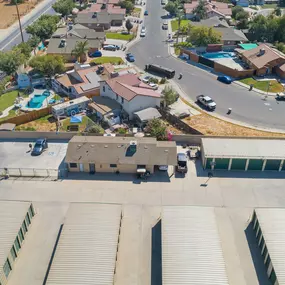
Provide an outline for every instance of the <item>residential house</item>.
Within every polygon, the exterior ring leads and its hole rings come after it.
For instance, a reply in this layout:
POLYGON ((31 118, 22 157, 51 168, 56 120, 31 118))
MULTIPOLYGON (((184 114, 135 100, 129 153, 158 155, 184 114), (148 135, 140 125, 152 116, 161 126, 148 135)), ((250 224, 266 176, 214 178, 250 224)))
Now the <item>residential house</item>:
POLYGON ((79 12, 78 14, 96 13, 103 12, 107 12, 110 14, 121 14, 125 15, 126 13, 126 9, 119 6, 115 6, 114 4, 107 4, 103 3, 101 4, 97 2, 96 4, 92 4, 91 6, 86 9, 79 12))
POLYGON ((97 0, 96 3, 99 4, 111 4, 115 5, 119 4, 120 0, 97 0))
POLYGON ((123 109, 128 115, 130 120, 134 117, 134 112, 150 107, 160 106, 161 96, 158 92, 154 91, 150 86, 140 81, 136 75, 132 74, 125 74, 127 75, 118 76, 114 78, 108 80, 104 80, 100 82, 100 96, 108 97, 117 101, 121 105, 123 109))
POLYGON ((249 0, 239 0, 235 1, 235 4, 238 6, 244 7, 248 7, 249 5, 249 0))
MULTIPOLYGON (((56 55, 62 56, 68 62, 75 62, 78 60, 74 54, 72 53, 76 46, 78 42, 85 42, 87 39, 83 39, 75 37, 69 37, 67 38, 51 38, 48 45, 47 54, 56 55)), ((102 48, 102 44, 101 40, 97 39, 90 39, 92 40, 87 40, 88 41, 88 49, 89 47, 88 53, 92 53, 102 48)))
POLYGON ((66 95, 71 99, 76 98, 83 96, 99 96, 100 92, 100 83, 101 77, 97 74, 98 70, 98 66, 90 67, 90 65, 85 65, 75 64, 74 70, 69 71, 65 74, 57 77, 52 80, 52 86, 56 93, 62 93, 66 95))
MULTIPOLYGON (((231 4, 219 2, 209 0, 205 2, 205 3, 207 14, 207 18, 215 17, 216 16, 230 19, 232 14, 231 6, 233 6, 231 4)), ((195 14, 193 12, 197 6, 198 6, 199 2, 198 0, 192 0, 192 2, 190 3, 185 3, 184 6, 185 17, 188 19, 192 19, 196 18, 195 14)))
POLYGON ((116 173, 144 173, 147 171, 153 173, 156 166, 167 165, 177 165, 177 150, 175 142, 171 141, 157 141, 156 138, 145 137, 141 138, 133 137, 120 137, 98 136, 75 136, 69 141, 65 161, 68 165, 69 172, 88 172, 92 174, 97 172, 116 173))
POLYGON ((52 36, 52 38, 66 38, 64 39, 73 38, 79 39, 96 40, 100 40, 102 44, 103 44, 106 39, 105 32, 103 31, 96 31, 94 30, 79 24, 74 24, 76 25, 70 26, 70 25, 66 27, 58 28, 52 36))
POLYGON ((109 97, 95 96, 97 97, 93 97, 92 103, 91 101, 88 106, 90 111, 91 109, 95 115, 96 114, 98 121, 102 121, 106 122, 109 126, 112 126, 116 124, 120 124, 121 122, 120 118, 122 111, 122 106, 115 100, 108 98, 109 97))
POLYGON ((282 71, 285 60, 285 55, 276 49, 270 47, 265 44, 261 44, 261 45, 253 49, 242 51, 240 50, 238 51, 242 59, 250 68, 255 70, 255 74, 259 76, 270 74, 273 72, 280 73, 282 76, 282 71))
POLYGON ((52 106, 52 113, 55 118, 63 117, 68 116, 73 116, 78 113, 82 112, 82 111, 87 109, 88 104, 90 101, 90 99, 84 96, 81 97, 73 100, 72 100, 59 104, 52 106))
POLYGON ((220 33, 221 33, 222 44, 225 45, 238 45, 239 43, 248 42, 247 38, 242 31, 230 27, 224 19, 218 19, 220 18, 216 16, 211 18, 199 21, 200 22, 192 22, 191 25, 196 26, 205 26, 214 28, 214 30, 220 33))
POLYGON ((100 28, 104 28, 102 29, 107 30, 112 26, 122 26, 125 18, 125 9, 115 8, 111 8, 113 9, 104 9, 99 12, 95 12, 79 13, 75 19, 75 23, 80 24, 89 28, 97 30, 100 28))

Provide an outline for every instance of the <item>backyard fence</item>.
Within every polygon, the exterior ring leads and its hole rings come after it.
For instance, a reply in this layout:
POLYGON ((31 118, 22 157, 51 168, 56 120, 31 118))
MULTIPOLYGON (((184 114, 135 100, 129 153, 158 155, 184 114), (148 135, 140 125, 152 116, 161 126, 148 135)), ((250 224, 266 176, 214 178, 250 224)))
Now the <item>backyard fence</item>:
POLYGON ((15 117, 10 118, 1 122, 2 124, 5 123, 13 123, 17 125, 19 125, 27 123, 35 120, 45 116, 51 114, 51 106, 38 110, 29 112, 15 117))
POLYGON ((0 176, 3 176, 8 175, 12 177, 36 177, 51 178, 55 178, 55 179, 59 178, 63 178, 67 176, 67 169, 46 169, 28 168, 0 168, 0 176))

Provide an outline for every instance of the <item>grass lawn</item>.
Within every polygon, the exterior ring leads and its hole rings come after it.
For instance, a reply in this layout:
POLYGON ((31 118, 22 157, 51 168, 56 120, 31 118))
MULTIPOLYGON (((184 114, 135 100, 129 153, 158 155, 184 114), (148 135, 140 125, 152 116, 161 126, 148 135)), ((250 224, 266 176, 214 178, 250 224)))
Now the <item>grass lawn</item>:
POLYGON ((123 34, 119 33, 111 32, 110 33, 106 33, 106 38, 109 39, 113 39, 120 40, 129 41, 133 39, 134 38, 134 34, 130 33, 132 34, 123 34))
POLYGON ((94 123, 89 117, 85 116, 82 117, 82 122, 80 123, 70 123, 70 117, 65 119, 66 120, 62 121, 62 125, 61 130, 63 131, 67 131, 67 127, 70 125, 79 125, 79 132, 81 132, 85 130, 88 124, 94 124, 94 123))
MULTIPOLYGON (((178 20, 172 20, 171 23, 172 31, 174 32, 178 30, 178 20)), ((181 28, 182 26, 186 26, 192 21, 188 20, 181 20, 181 28)))
POLYGON ((265 4, 261 7, 264 9, 268 9, 271 8, 275 9, 278 5, 276 4, 265 4))
POLYGON ((96 58, 91 61, 91 62, 95 62, 97 64, 110 63, 115 65, 119 65, 123 63, 124 62, 122 58, 121 57, 117 57, 101 56, 103 57, 96 58))
POLYGON ((246 78, 239 81, 241 82, 248 85, 253 84, 253 87, 260 90, 267 92, 267 89, 269 93, 270 92, 274 93, 283 92, 283 86, 275 80, 270 80, 271 85, 268 90, 268 81, 256 81, 255 79, 251 78, 246 78))
MULTIPOLYGON (((2 111, 9 107, 13 105, 15 100, 16 99, 18 94, 18 90, 16 90, 14 91, 8 92, 0 96, 0 111, 2 111)), ((22 97, 26 97, 23 95, 24 94, 20 92, 20 94, 22 97)))

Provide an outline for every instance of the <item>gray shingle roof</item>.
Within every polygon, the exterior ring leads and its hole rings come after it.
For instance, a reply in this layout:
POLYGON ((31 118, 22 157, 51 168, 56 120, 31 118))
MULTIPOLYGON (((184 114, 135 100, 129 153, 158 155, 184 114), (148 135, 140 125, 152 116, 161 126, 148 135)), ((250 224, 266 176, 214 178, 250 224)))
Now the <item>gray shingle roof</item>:
MULTIPOLYGON (((60 44, 62 40, 63 39, 57 38, 51 38, 49 42, 48 48, 47 51, 48 54, 71 54, 72 51, 75 47, 77 42, 83 42, 87 40, 85 39, 71 38, 67 38, 66 40, 66 44, 65 46, 61 46, 60 44)), ((95 39, 97 40, 88 40, 88 47, 91 48, 100 48, 100 40, 95 39)))
POLYGON ((110 13, 103 11, 105 12, 98 12, 96 17, 94 17, 94 13, 92 12, 84 14, 78 14, 76 18, 75 19, 75 23, 94 24, 108 24, 113 20, 124 20, 124 15, 122 14, 108 14, 110 13))
POLYGON ((214 28, 214 29, 222 34, 222 40, 225 41, 248 41, 247 37, 244 35, 242 31, 231 28, 214 28))

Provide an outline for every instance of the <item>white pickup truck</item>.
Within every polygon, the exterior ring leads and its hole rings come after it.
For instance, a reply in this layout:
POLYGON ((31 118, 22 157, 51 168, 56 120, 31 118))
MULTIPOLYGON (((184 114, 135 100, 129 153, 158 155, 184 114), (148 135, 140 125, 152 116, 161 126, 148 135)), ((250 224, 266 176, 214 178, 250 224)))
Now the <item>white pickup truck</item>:
POLYGON ((216 103, 208 96, 202 95, 200 95, 196 97, 197 101, 197 103, 198 103, 207 109, 207 110, 212 111, 216 109, 216 103))

